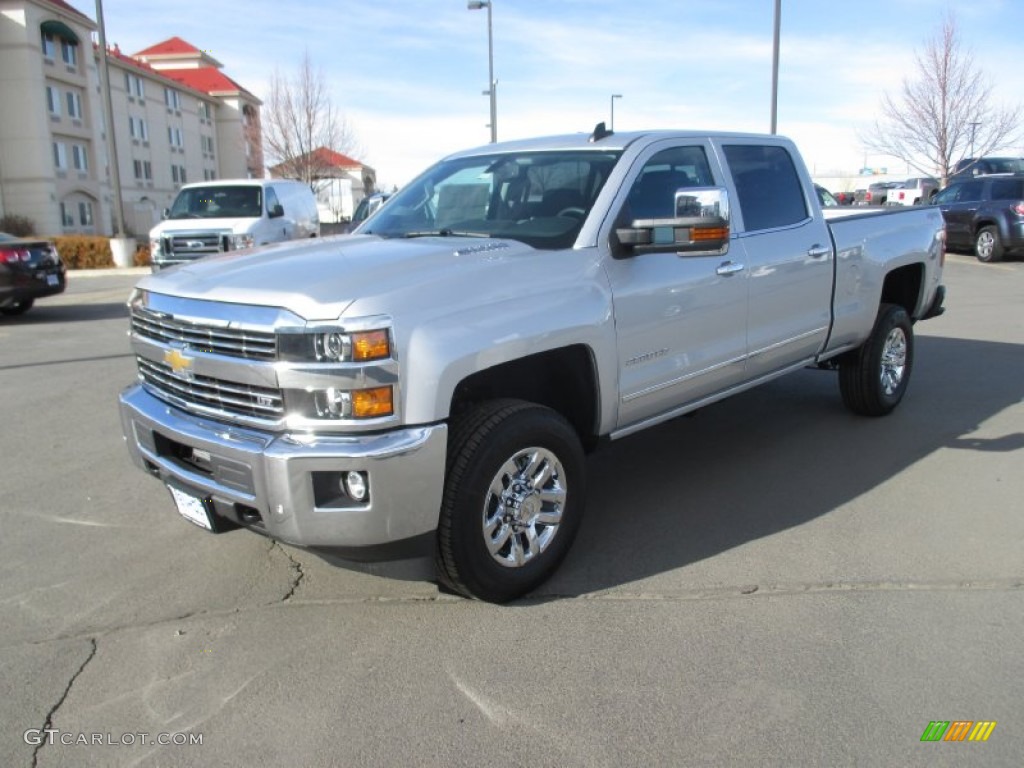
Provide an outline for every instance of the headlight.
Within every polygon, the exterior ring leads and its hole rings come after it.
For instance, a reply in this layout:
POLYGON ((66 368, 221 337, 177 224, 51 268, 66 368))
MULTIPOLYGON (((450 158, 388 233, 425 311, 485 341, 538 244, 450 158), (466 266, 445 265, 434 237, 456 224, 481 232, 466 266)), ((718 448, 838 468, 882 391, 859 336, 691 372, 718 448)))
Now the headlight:
POLYGON ((392 355, 389 332, 386 328, 367 331, 347 332, 339 330, 323 331, 315 333, 286 334, 279 336, 279 346, 282 359, 291 361, 333 363, 368 362, 387 359, 392 355))
POLYGON ((231 250, 237 250, 254 247, 254 236, 251 234, 237 234, 235 235, 231 235, 229 240, 231 250))
POLYGON ((151 258, 158 258, 161 254, 161 242, 159 238, 150 238, 150 252, 151 258))

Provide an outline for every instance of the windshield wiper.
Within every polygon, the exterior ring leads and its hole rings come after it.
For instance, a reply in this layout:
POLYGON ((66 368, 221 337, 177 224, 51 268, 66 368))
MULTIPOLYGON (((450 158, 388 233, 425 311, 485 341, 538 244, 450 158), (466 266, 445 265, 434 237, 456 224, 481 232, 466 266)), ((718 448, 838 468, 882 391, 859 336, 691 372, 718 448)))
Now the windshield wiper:
POLYGON ((401 238, 437 237, 458 237, 487 238, 491 236, 489 233, 483 233, 467 231, 459 231, 446 228, 442 228, 437 230, 430 230, 409 232, 401 234, 401 238))

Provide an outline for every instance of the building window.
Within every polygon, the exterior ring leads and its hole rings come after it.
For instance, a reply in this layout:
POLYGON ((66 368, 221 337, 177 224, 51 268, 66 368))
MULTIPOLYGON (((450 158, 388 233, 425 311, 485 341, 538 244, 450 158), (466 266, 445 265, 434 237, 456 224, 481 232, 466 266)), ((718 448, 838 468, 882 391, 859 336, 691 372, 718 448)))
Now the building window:
POLYGON ((54 162, 55 166, 58 171, 66 171, 68 167, 66 147, 63 142, 52 142, 54 162))
POLYGON ((42 39, 42 44, 43 54, 46 59, 54 60, 56 55, 56 40, 52 34, 43 34, 42 39))
POLYGON ((216 180, 216 171, 204 169, 204 180, 209 181, 216 180))
POLYGON ((68 114, 72 119, 82 120, 82 111, 81 98, 79 93, 75 91, 68 91, 66 94, 66 98, 68 114))
POLYGON ((132 116, 129 116, 129 126, 130 136, 134 139, 144 141, 148 141, 148 126, 145 119, 132 116))
POLYGON ((93 226, 93 210, 92 203, 87 201, 78 202, 79 216, 79 221, 82 226, 93 226))
POLYGON ((168 126, 168 133, 169 143, 172 147, 176 147, 180 148, 183 147, 183 136, 182 129, 178 127, 172 127, 168 126))
POLYGON ((186 171, 185 166, 173 165, 171 166, 172 172, 172 181, 176 184, 186 184, 186 171))
POLYGON ((202 101, 198 101, 198 113, 200 118, 208 120, 211 119, 211 112, 209 103, 202 101))
POLYGON ((214 141, 213 137, 207 136, 202 136, 201 141, 204 154, 205 152, 212 156, 214 153, 214 141))
POLYGON ((61 105, 60 92, 56 87, 47 85, 46 89, 47 105, 49 113, 53 116, 60 117, 61 113, 61 105))
POLYGON ((140 181, 144 180, 148 181, 152 181, 152 167, 150 161, 146 161, 134 160, 134 175, 136 180, 140 181))
POLYGON ((84 172, 88 172, 88 163, 86 147, 84 145, 74 144, 72 147, 72 151, 74 168, 79 171, 84 172))
POLYGON ((180 110, 181 106, 181 102, 180 93, 176 90, 172 88, 164 88, 165 98, 165 103, 169 109, 180 110))
POLYGON ((73 227, 75 223, 74 217, 66 203, 62 202, 60 204, 60 214, 63 228, 73 227))
POLYGON ((144 84, 141 78, 135 75, 125 72, 125 86, 129 96, 133 96, 143 100, 145 95, 144 90, 144 84))
POLYGON ((73 68, 77 66, 77 46, 76 44, 66 40, 61 40, 62 58, 63 60, 68 66, 73 68))

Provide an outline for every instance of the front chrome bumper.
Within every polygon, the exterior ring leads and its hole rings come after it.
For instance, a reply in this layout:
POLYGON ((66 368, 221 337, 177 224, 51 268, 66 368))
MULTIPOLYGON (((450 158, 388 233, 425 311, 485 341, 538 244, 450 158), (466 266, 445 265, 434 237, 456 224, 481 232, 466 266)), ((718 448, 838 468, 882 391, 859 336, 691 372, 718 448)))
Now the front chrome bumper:
POLYGON ((150 395, 139 383, 124 389, 119 398, 123 432, 134 464, 165 482, 185 488, 206 499, 215 515, 255 529, 273 538, 301 547, 373 547, 409 539, 434 530, 437 526, 445 470, 447 425, 441 424, 395 430, 378 434, 337 436, 274 434, 226 424, 183 412, 150 395), (363 503, 348 502, 342 506, 323 502, 323 478, 352 470, 365 473, 369 482, 369 498, 363 503))

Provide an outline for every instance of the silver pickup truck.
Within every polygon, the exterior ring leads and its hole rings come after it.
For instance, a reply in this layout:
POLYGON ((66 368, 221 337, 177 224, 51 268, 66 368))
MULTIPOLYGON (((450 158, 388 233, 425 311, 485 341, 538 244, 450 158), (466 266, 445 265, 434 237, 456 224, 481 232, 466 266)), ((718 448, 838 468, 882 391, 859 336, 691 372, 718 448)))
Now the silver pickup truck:
POLYGON ((775 136, 665 131, 611 134, 599 126, 594 133, 492 145, 449 156, 414 180, 352 234, 208 258, 141 280, 130 301, 130 340, 138 362, 138 380, 119 396, 124 434, 134 463, 167 485, 180 514, 212 532, 242 526, 293 545, 348 554, 391 557, 429 543, 442 584, 465 595, 498 602, 518 597, 544 582, 567 552, 585 511, 585 452, 808 365, 837 369, 842 401, 856 413, 878 417, 894 409, 906 392, 914 360, 914 322, 942 313, 943 223, 936 207, 860 213, 834 208, 826 222, 804 164, 791 141, 775 136))

